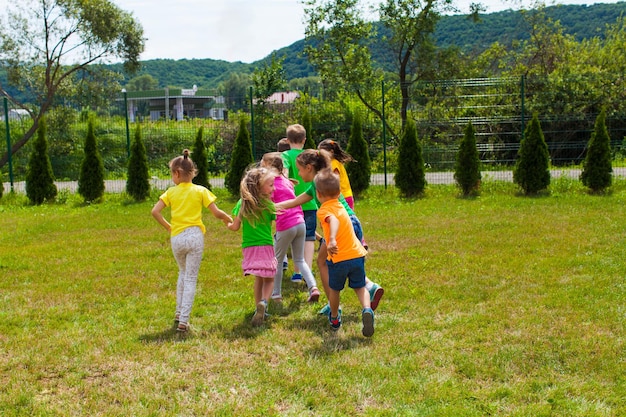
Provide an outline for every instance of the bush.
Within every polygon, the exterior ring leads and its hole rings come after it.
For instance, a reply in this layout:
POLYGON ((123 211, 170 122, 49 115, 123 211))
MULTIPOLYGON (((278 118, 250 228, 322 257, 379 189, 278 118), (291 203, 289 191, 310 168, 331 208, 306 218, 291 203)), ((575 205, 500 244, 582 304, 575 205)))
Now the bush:
POLYGON ((307 134, 306 137, 306 141, 304 145, 303 149, 318 149, 314 140, 314 136, 311 117, 309 110, 308 109, 303 112, 302 121, 302 125, 305 129, 307 134))
POLYGON ((201 126, 198 130, 192 153, 192 157, 197 169, 197 174, 192 181, 195 184, 201 185, 210 190, 211 188, 208 177, 208 155, 202 138, 203 136, 203 127, 201 126))
POLYGON ((353 119, 350 137, 347 145, 346 152, 350 154, 355 161, 353 161, 347 164, 346 171, 350 180, 350 185, 355 196, 358 196, 369 187, 371 178, 371 163, 368 151, 368 145, 363 136, 362 125, 360 114, 356 114, 353 119))
POLYGON ((28 164, 26 176, 26 194, 32 204, 41 204, 47 200, 53 200, 56 196, 58 191, 54 181, 54 177, 51 164, 48 153, 48 145, 46 137, 47 129, 45 119, 41 119, 38 126, 37 137, 34 143, 34 147, 28 164))
POLYGON ((415 123, 412 119, 408 119, 406 124, 405 129, 401 138, 398 154, 398 165, 395 177, 395 185, 404 197, 412 197, 417 196, 423 193, 426 187, 425 170, 421 147, 418 141, 415 123))
POLYGON ((459 149, 457 153, 454 177, 457 184, 461 189, 463 195, 468 196, 473 192, 477 191, 480 184, 481 177, 480 166, 480 160, 476 146, 475 135, 475 131, 470 121, 466 127, 464 136, 460 143, 459 149))
POLYGON ((520 186, 526 195, 531 195, 543 190, 547 189, 550 183, 550 173, 549 168, 550 158, 548 150, 537 114, 534 114, 532 119, 525 132, 525 138, 521 141, 517 160, 513 172, 513 181, 520 186))
POLYGON ((612 167, 610 141, 605 121, 605 110, 602 110, 596 119, 595 124, 594 131, 591 136, 588 146, 587 154, 583 163, 583 169, 580 178, 583 184, 594 192, 601 192, 612 185, 612 167))
POLYGON ((141 125, 137 123, 137 127, 135 131, 134 140, 130 150, 130 156, 128 164, 128 175, 126 185, 126 192, 137 201, 143 201, 150 195, 150 184, 149 171, 146 150, 145 146, 142 140, 141 131, 141 125))
POLYGON ((240 182, 245 171, 254 161, 252 154, 252 148, 250 138, 250 134, 247 127, 246 119, 242 116, 240 120, 238 133, 232 151, 230 167, 225 177, 225 186, 232 196, 238 196, 240 192, 240 182))
POLYGON ((84 151, 84 158, 81 164, 81 168, 78 181, 78 193, 84 198, 85 202, 94 202, 100 200, 104 194, 105 189, 104 178, 104 171, 103 162, 97 147, 96 138, 94 132, 94 119, 89 119, 84 151))

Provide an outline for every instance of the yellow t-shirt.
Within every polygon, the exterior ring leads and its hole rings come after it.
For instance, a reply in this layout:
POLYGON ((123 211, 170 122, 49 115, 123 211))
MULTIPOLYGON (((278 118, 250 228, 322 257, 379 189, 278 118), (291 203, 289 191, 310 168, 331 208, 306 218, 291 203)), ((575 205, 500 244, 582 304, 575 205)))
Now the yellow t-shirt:
POLYGON ((203 186, 197 185, 189 182, 185 182, 170 188, 159 197, 167 207, 171 207, 171 236, 175 236, 188 227, 199 226, 204 234, 206 229, 202 221, 202 208, 207 207, 216 201, 216 196, 203 186))
POLYGON ((352 197, 353 193, 351 188, 350 181, 345 168, 343 164, 336 159, 332 159, 331 164, 331 168, 333 171, 337 170, 339 174, 340 184, 340 188, 341 194, 345 197, 352 197))
POLYGON ((327 259, 334 263, 364 257, 367 253, 363 246, 355 234, 351 220, 344 206, 337 199, 325 201, 318 209, 317 216, 321 224, 326 242, 328 242, 330 237, 330 224, 326 222, 326 218, 331 215, 335 216, 339 221, 339 226, 336 237, 338 253, 334 255, 328 255, 327 259))

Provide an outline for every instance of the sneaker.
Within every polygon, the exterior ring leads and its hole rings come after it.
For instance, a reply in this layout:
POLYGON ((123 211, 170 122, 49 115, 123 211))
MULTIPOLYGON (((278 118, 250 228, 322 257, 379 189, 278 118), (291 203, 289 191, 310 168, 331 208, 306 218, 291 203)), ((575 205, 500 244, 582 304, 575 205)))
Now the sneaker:
POLYGON ((322 315, 329 316, 330 312, 330 306, 328 303, 317 313, 320 315, 322 315))
POLYGON ((362 325, 363 323, 362 332, 363 336, 367 337, 371 337, 374 333, 374 311, 370 308, 364 308, 362 311, 362 325))
POLYGON ((341 326, 342 321, 341 318, 341 313, 339 310, 338 316, 333 318, 329 314, 329 322, 332 330, 337 331, 341 326))
POLYGON ((272 300, 277 303, 282 303, 282 295, 280 294, 272 294, 271 297, 272 300))
POLYGON ((263 323, 265 319, 265 315, 267 307, 267 303, 265 300, 261 300, 258 304, 257 302, 256 310, 251 322, 253 326, 261 326, 263 323))
POLYGON ((312 303, 314 303, 318 301, 320 294, 320 293, 318 289, 319 288, 313 287, 309 294, 309 296, 307 300, 307 302, 312 303))
POLYGON ((295 283, 299 283, 303 281, 302 275, 299 273, 294 273, 291 278, 291 281, 295 283))
POLYGON ((382 287, 377 284, 373 284, 373 285, 370 291, 369 289, 370 296, 371 308, 374 312, 375 311, 384 293, 384 289, 382 287))
POLYGON ((286 271, 288 268, 288 263, 287 261, 283 261, 283 271, 286 271))

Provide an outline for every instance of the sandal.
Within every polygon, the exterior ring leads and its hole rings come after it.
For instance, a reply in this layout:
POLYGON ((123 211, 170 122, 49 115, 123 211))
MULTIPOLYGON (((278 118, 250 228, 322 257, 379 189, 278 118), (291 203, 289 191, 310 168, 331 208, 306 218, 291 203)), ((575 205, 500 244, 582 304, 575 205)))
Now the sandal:
POLYGON ((177 327, 176 330, 179 332, 183 333, 189 331, 190 327, 188 323, 184 323, 180 322, 177 327))

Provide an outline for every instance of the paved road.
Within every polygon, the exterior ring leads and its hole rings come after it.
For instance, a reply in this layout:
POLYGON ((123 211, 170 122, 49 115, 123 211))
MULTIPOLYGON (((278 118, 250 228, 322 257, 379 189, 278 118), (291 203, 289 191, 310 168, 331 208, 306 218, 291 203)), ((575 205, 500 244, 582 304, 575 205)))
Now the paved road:
MULTIPOLYGON (((426 175, 426 180, 428 184, 450 184, 454 183, 454 172, 428 172, 426 175)), ((512 182, 512 171, 482 171, 482 175, 483 181, 503 181, 512 182)), ((551 171, 551 178, 568 177, 574 179, 578 179, 581 173, 581 169, 555 169, 551 171)), ((114 193, 119 192, 125 192, 125 180, 105 180, 105 186, 106 192, 114 193)), ((75 193, 77 189, 77 181, 56 181, 58 190, 68 190, 75 193)), ((173 184, 170 179, 161 179, 153 178, 151 182, 153 186, 158 189, 164 190, 173 184)), ((385 174, 372 174, 370 185, 385 185, 385 174)), ((213 188, 224 188, 224 178, 212 178, 210 182, 213 188)), ((613 173, 615 177, 626 177, 626 167, 613 167, 613 173)), ((25 193, 25 181, 14 182, 14 191, 20 193, 25 193)), ((387 185, 394 185, 393 179, 394 175, 391 173, 387 175, 387 185)), ((4 188, 5 192, 11 191, 10 183, 4 182, 4 188)))

